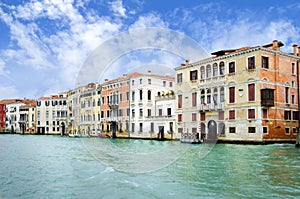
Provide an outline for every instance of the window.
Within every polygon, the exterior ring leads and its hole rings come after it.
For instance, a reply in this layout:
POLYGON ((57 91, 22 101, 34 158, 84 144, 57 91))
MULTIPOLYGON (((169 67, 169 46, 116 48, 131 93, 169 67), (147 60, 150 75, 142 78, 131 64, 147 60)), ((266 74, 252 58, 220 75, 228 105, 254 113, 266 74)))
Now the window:
POLYGON ((292 113, 294 114, 292 116, 294 117, 291 119, 295 120, 298 120, 299 119, 299 115, 298 111, 293 111, 292 113))
POLYGON ((218 74, 218 67, 217 63, 214 63, 213 66, 213 77, 216 77, 218 74))
POLYGON ((295 95, 293 93, 291 96, 291 103, 294 104, 295 104, 295 95))
POLYGON ((134 86, 134 80, 132 80, 132 86, 134 86))
POLYGON ((159 116, 162 116, 162 109, 159 109, 158 112, 159 112, 159 116))
POLYGON ((135 99, 135 93, 136 92, 132 91, 132 99, 133 103, 135 99))
POLYGON ((267 134, 268 132, 268 127, 264 126, 263 129, 263 134, 267 134))
POLYGON ((225 73, 225 66, 224 62, 220 62, 219 67, 219 71, 220 75, 224 75, 225 73))
POLYGON ((182 95, 178 95, 178 108, 182 108, 182 95))
POLYGON ((248 127, 248 133, 255 133, 256 132, 256 128, 254 127, 248 127))
POLYGON ((230 62, 229 65, 229 74, 234 73, 235 73, 235 62, 230 62))
POLYGON ((151 90, 148 90, 147 97, 148 100, 151 100, 151 90))
POLYGON ((229 110, 229 119, 235 119, 235 110, 229 110))
POLYGON ((213 93, 213 102, 215 106, 218 104, 218 92, 217 88, 214 88, 213 93))
POLYGON ((55 131, 55 127, 53 127, 52 129, 53 133, 55 131))
POLYGON ((126 92, 126 101, 130 100, 129 99, 129 92, 126 92))
POLYGON ((171 113, 171 108, 167 108, 167 115, 170 116, 171 116, 172 112, 171 113))
POLYGON ((262 109, 262 115, 263 119, 267 119, 268 117, 268 109, 262 109))
POLYGON ((152 123, 154 122, 150 123, 150 132, 154 132, 154 123, 152 123))
POLYGON ((285 102, 288 103, 289 103, 289 87, 285 87, 285 102))
POLYGON ((248 101, 255 101, 255 84, 248 84, 248 101))
POLYGON ((147 109, 147 116, 150 117, 151 115, 151 109, 147 109))
POLYGON ((203 104, 205 103, 205 91, 203 90, 201 90, 200 103, 203 104))
POLYGON ((197 80, 197 72, 199 71, 195 70, 194 71, 190 71, 190 80, 193 81, 197 80))
POLYGON ((201 121, 205 121, 205 113, 201 112, 203 113, 200 113, 200 119, 201 121))
POLYGON ((182 73, 178 73, 180 74, 177 74, 177 83, 182 83, 182 73))
POLYGON ((178 114, 178 122, 182 122, 182 114, 178 114))
POLYGON ((254 69, 255 67, 255 57, 253 56, 254 57, 249 57, 248 60, 248 69, 254 69))
POLYGON ((218 114, 219 118, 219 120, 224 120, 224 111, 220 111, 218 114))
POLYGON ((169 82, 169 87, 172 87, 173 86, 173 82, 169 82))
POLYGON ((206 67, 207 78, 210 78, 211 76, 211 67, 212 66, 208 65, 206 67))
POLYGON ((192 113, 192 121, 197 121, 197 120, 196 117, 197 119, 197 114, 196 113, 192 113))
POLYGON ((284 113, 284 119, 287 120, 291 120, 291 111, 289 110, 285 110, 284 113))
POLYGON ((120 93, 119 96, 119 100, 122 101, 123 100, 122 97, 122 93, 120 93))
POLYGON ((297 133, 297 128, 293 127, 292 130, 293 134, 296 135, 297 133))
POLYGON ((135 109, 132 109, 132 116, 134 119, 135 115, 135 109))
POLYGON ((229 127, 229 133, 236 133, 236 128, 234 127, 229 127))
POLYGON ((140 81, 140 84, 142 84, 142 79, 138 80, 140 81))
POLYGON ((139 132, 143 132, 143 123, 139 123, 139 132))
POLYGON ((207 104, 209 104, 211 103, 211 89, 208 89, 207 92, 207 102, 206 100, 207 104))
POLYGON ((203 66, 201 66, 200 71, 200 79, 205 79, 205 67, 203 66))
POLYGON ((225 96, 224 87, 221 87, 220 92, 220 102, 224 102, 225 100, 225 96))
POLYGON ((166 87, 166 81, 163 81, 163 87, 166 87))
POLYGON ((197 105, 197 93, 192 93, 192 107, 196 107, 197 105))
POLYGON ((197 133, 197 128, 193 127, 195 128, 192 128, 192 132, 193 134, 197 133))
POLYGON ((130 108, 127 108, 126 113, 127 111, 127 116, 131 115, 130 114, 130 108))
POLYGON ((296 71, 295 68, 295 63, 291 63, 291 73, 295 75, 296 74, 295 71, 296 71))
POLYGON ((285 128, 285 133, 286 135, 290 134, 290 128, 285 128))
POLYGON ((139 100, 142 100, 143 98, 143 91, 141 90, 139 90, 139 100))
POLYGON ((248 109, 248 119, 255 119, 255 109, 248 109))
POLYGON ((235 87, 230 87, 229 90, 229 103, 234 103, 235 101, 235 87))
POLYGON ((133 122, 131 126, 131 131, 134 132, 135 132, 135 124, 133 122))
POLYGON ((183 133, 183 128, 178 128, 178 133, 181 134, 183 133))
POLYGON ((139 116, 142 117, 143 117, 143 109, 139 109, 139 116))
POLYGON ((262 68, 268 69, 269 67, 269 58, 264 56, 262 56, 262 68))
POLYGON ((151 79, 148 79, 148 84, 151 84, 151 79))

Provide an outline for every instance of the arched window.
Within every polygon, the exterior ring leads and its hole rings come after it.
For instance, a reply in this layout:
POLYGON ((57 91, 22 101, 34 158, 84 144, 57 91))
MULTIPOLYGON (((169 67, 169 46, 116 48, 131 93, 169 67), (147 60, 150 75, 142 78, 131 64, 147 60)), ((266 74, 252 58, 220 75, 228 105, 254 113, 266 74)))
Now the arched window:
POLYGON ((211 102, 211 91, 209 88, 207 91, 207 104, 210 104, 211 102))
POLYGON ((224 102, 225 100, 225 95, 224 97, 225 92, 224 91, 224 87, 221 87, 220 92, 220 102, 224 102))
POLYGON ((225 75, 225 66, 224 62, 220 62, 219 67, 220 75, 225 75))
POLYGON ((199 78, 204 79, 205 79, 205 67, 203 66, 201 66, 200 71, 200 75, 201 77, 199 78))
POLYGON ((212 66, 208 65, 206 67, 207 74, 207 78, 211 78, 211 67, 212 66))
POLYGON ((213 93, 213 101, 214 105, 217 105, 218 103, 218 92, 217 88, 214 88, 213 93))
POLYGON ((218 74, 218 67, 217 63, 214 63, 213 66, 213 77, 216 77, 218 74))
POLYGON ((205 91, 203 90, 201 90, 201 94, 200 99, 201 104, 204 104, 205 100, 205 91))

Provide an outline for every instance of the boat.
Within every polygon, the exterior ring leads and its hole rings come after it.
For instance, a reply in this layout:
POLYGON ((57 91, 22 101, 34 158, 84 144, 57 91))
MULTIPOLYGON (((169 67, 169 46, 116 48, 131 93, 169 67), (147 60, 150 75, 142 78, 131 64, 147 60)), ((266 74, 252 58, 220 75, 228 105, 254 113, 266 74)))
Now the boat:
POLYGON ((105 133, 99 133, 98 136, 100 138, 111 138, 111 136, 105 133))
POLYGON ((81 134, 69 134, 68 136, 72 138, 80 138, 81 136, 81 134))
POLYGON ((203 140, 190 138, 182 138, 180 139, 181 143, 186 143, 195 144, 199 144, 203 143, 203 140))

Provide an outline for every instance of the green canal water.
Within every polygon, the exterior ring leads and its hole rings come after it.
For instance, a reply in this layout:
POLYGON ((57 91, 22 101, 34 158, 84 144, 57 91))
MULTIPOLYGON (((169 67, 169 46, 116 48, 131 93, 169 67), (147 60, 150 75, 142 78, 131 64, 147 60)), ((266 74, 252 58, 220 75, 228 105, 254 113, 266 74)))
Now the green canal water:
POLYGON ((0 135, 0 198, 131 198, 263 198, 300 198, 300 149, 291 144, 253 145, 235 145, 231 144, 203 145, 196 145, 182 144, 178 142, 163 142, 147 140, 111 139, 90 138, 86 139, 73 139, 66 137, 53 136, 11 135, 0 135))

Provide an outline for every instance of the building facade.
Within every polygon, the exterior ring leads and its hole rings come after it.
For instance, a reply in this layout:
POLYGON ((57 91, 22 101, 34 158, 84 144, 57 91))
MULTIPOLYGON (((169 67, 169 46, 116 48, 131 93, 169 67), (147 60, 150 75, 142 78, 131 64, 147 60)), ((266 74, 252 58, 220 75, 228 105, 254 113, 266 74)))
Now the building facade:
POLYGON ((66 134, 68 121, 67 120, 68 115, 67 96, 67 92, 63 92, 56 95, 52 95, 49 97, 42 97, 37 100, 36 105, 36 128, 37 134, 59 134, 63 135, 66 134))
POLYGON ((281 52, 280 48, 283 44, 275 40, 273 43, 262 46, 250 47, 246 47, 230 50, 223 50, 212 53, 212 57, 193 63, 186 63, 181 66, 176 68, 176 88, 178 132, 195 134, 210 139, 218 138, 219 140, 236 141, 260 141, 294 140, 296 136, 299 115, 298 110, 298 95, 299 55, 296 45, 292 54, 281 52))
POLYGON ((33 100, 26 102, 26 105, 21 106, 20 109, 20 119, 19 123, 20 127, 20 133, 23 134, 35 134, 36 132, 36 102, 33 100))

